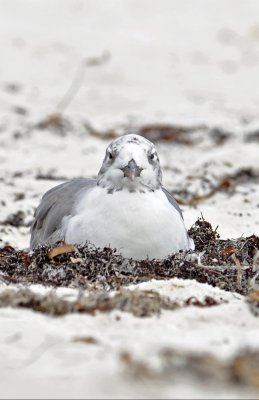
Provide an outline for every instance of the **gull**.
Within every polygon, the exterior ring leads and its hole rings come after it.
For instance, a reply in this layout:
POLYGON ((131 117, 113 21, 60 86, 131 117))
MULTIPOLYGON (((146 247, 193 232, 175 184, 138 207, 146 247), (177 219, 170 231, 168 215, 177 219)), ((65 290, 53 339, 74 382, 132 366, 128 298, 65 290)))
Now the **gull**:
POLYGON ((46 192, 35 212, 33 224, 31 230, 31 250, 41 245, 50 245, 60 241, 72 244, 89 244, 102 248, 107 247, 115 248, 124 258, 143 259, 162 259, 181 250, 194 249, 194 242, 188 235, 184 223, 182 213, 176 201, 172 196, 162 185, 162 176, 159 159, 154 144, 143 137, 135 134, 127 134, 116 139, 108 147, 100 170, 96 179, 83 178, 71 180, 57 186, 46 192))

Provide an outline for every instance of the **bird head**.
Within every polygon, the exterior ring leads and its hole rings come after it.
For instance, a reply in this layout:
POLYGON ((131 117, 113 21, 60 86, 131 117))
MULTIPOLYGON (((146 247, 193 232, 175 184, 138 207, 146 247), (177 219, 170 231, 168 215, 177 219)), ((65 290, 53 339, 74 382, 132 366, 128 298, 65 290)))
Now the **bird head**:
POLYGON ((132 192, 135 191, 153 191, 161 187, 161 183, 162 177, 159 160, 154 144, 148 140, 141 136, 133 134, 128 134, 115 140, 108 146, 103 163, 98 175, 97 184, 107 189, 109 192, 127 189, 132 192))

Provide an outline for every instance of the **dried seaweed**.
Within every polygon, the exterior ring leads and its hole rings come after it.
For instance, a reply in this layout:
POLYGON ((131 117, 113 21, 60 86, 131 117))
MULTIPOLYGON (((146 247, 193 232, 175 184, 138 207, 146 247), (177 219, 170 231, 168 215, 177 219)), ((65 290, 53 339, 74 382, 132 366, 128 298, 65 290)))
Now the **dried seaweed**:
POLYGON ((193 137, 191 137, 191 133, 199 130, 203 130, 208 129, 203 125, 191 126, 187 127, 170 124, 150 124, 142 126, 138 129, 137 133, 145 137, 149 140, 153 142, 160 141, 167 141, 174 142, 179 144, 188 145, 194 144, 195 142, 193 137))
POLYGON ((121 255, 117 254, 115 249, 108 248, 100 249, 89 246, 76 246, 73 254, 65 252, 50 259, 48 255, 57 245, 40 247, 29 253, 24 251, 16 251, 10 246, 0 249, 0 273, 5 282, 29 284, 33 283, 46 285, 54 287, 102 288, 106 290, 119 289, 123 286, 142 282, 154 279, 168 279, 176 277, 183 279, 193 279, 202 283, 207 283, 228 291, 246 294, 252 289, 251 282, 256 285, 256 272, 254 268, 254 258, 259 248, 259 238, 254 235, 246 238, 242 237, 234 240, 221 240, 216 230, 213 230, 209 222, 199 219, 189 231, 195 242, 196 250, 174 254, 163 260, 140 260, 124 259, 121 255), (241 276, 233 257, 233 252, 241 265, 241 276))
POLYGON ((232 134, 229 132, 221 128, 212 128, 209 132, 209 134, 212 139, 215 143, 215 144, 219 146, 225 144, 225 142, 231 138, 232 134))
MULTIPOLYGON (((147 124, 134 128, 134 132, 138 134, 143 136, 149 140, 153 142, 159 141, 176 143, 182 145, 190 145, 199 144, 203 140, 204 140, 208 137, 213 141, 215 145, 219 146, 225 143, 232 136, 231 133, 225 131, 219 128, 210 129, 205 125, 181 126, 183 125, 154 123, 152 124, 147 124), (208 132, 208 135, 200 135, 199 139, 192 134, 199 132, 205 133, 204 132, 208 132)), ((94 129, 91 125, 87 123, 86 126, 87 130, 94 136, 105 140, 118 138, 119 134, 115 129, 104 131, 98 131, 94 129)))
POLYGON ((120 356, 122 364, 124 367, 124 372, 130 378, 143 381, 143 380, 171 381, 169 382, 179 381, 179 378, 186 381, 193 380, 202 384, 221 385, 233 384, 245 387, 252 387, 255 389, 259 389, 259 352, 246 349, 241 350, 240 353, 228 361, 221 360, 210 354, 201 354, 189 352, 179 351, 169 348, 165 348, 160 351, 158 355, 160 362, 160 367, 156 369, 149 366, 146 362, 137 359, 130 353, 126 351, 122 352, 120 356))
POLYGON ((194 194, 189 192, 187 188, 174 192, 174 196, 179 204, 186 205, 195 205, 199 203, 212 197, 219 192, 226 192, 230 194, 234 192, 237 186, 242 185, 248 183, 259 183, 259 170, 251 168, 240 168, 234 173, 223 176, 214 184, 212 184, 207 193, 200 195, 194 194))
POLYGON ((245 137, 245 141, 248 142, 257 142, 258 144, 259 140, 259 131, 258 129, 252 132, 247 133, 245 137))
POLYGON ((54 114, 49 115, 45 118, 37 123, 32 127, 41 130, 45 130, 47 129, 52 131, 52 132, 57 134, 61 136, 65 136, 71 129, 72 131, 72 126, 68 119, 62 116, 61 114, 57 113, 52 113, 54 114))
POLYGON ((64 181, 68 180, 68 178, 64 176, 57 176, 50 172, 51 173, 43 173, 39 172, 35 177, 36 180, 45 180, 60 181, 64 181))
POLYGON ((259 314, 259 290, 256 290, 248 294, 246 301, 247 300, 248 305, 252 313, 256 316, 258 316, 259 314))
POLYGON ((81 294, 74 300, 69 301, 57 296, 54 292, 50 292, 44 295, 35 292, 29 289, 24 288, 19 290, 11 289, 5 290, 0 293, 0 307, 26 308, 34 311, 39 312, 53 316, 60 316, 72 313, 82 313, 93 314, 98 311, 101 312, 109 312, 114 310, 118 310, 130 313, 137 317, 147 317, 160 314, 162 310, 174 310, 180 307, 196 306, 199 307, 209 307, 217 305, 221 303, 206 296, 203 302, 196 299, 192 300, 188 299, 181 304, 166 297, 154 291, 142 290, 130 290, 122 289, 113 295, 104 290, 95 292, 87 296, 81 294))
POLYGON ((25 213, 23 211, 19 210, 17 212, 9 215, 5 220, 0 222, 1 225, 9 225, 14 227, 18 227, 27 226, 24 221, 25 217, 25 213))
MULTIPOLYGON (((192 133, 198 131, 202 131, 207 130, 207 127, 203 125, 187 126, 182 126, 171 124, 157 124, 148 124, 133 128, 134 133, 138 134, 144 137, 153 142, 161 141, 168 142, 172 142, 177 143, 183 145, 191 145, 197 143, 197 138, 192 137, 192 133)), ((98 131, 92 126, 88 123, 86 123, 85 126, 88 132, 94 136, 106 140, 111 140, 117 138, 120 134, 116 129, 112 129, 104 131, 98 131)), ((125 128, 125 133, 127 132, 127 128, 125 128)))

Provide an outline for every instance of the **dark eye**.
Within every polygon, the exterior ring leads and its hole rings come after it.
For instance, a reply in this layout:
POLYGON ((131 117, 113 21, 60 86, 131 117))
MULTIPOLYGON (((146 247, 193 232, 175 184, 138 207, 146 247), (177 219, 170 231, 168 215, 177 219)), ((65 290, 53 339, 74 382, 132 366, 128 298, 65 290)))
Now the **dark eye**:
POLYGON ((155 157, 155 153, 151 153, 149 156, 149 157, 152 161, 155 157))
POLYGON ((114 159, 114 155, 110 150, 106 153, 108 153, 108 158, 109 160, 113 160, 114 159))

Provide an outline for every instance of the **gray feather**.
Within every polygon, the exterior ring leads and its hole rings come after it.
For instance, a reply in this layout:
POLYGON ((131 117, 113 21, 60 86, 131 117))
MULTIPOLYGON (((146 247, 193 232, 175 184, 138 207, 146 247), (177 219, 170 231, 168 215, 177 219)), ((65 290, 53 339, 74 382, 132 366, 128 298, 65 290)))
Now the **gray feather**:
POLYGON ((182 212, 178 204, 174 198, 166 189, 162 188, 162 189, 166 196, 168 200, 177 211, 178 211, 182 218, 183 218, 182 212))
POLYGON ((96 186, 96 180, 83 178, 69 181, 59 185, 53 188, 44 194, 40 204, 35 212, 33 224, 31 230, 31 238, 30 247, 32 249, 42 244, 51 244, 56 242, 59 240, 64 240, 64 234, 62 231, 62 221, 65 216, 73 215, 75 202, 82 193, 96 186))

